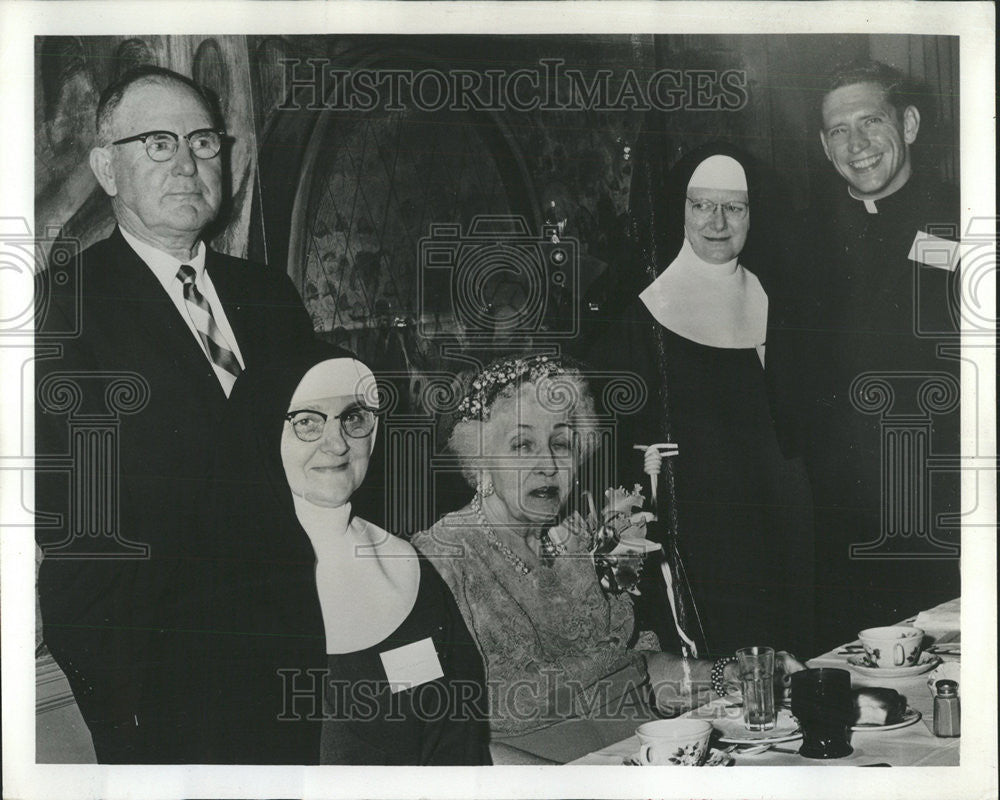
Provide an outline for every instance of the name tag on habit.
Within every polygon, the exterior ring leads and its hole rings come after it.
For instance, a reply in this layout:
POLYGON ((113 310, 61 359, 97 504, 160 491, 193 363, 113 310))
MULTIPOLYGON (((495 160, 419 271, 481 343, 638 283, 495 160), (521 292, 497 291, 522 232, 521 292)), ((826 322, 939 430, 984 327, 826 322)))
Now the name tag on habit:
POLYGON ((925 266, 954 271, 958 264, 960 243, 932 235, 919 230, 915 237, 909 253, 908 258, 925 266))
POLYGON ((380 653, 381 660, 393 693, 397 693, 436 679, 443 677, 444 673, 431 637, 419 641, 380 653))

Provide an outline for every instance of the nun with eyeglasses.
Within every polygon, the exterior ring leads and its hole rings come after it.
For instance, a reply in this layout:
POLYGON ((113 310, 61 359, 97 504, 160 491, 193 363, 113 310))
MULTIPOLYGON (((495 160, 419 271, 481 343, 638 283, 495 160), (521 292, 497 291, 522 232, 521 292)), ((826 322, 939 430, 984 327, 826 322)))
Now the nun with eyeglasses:
MULTIPOLYGON (((787 462, 780 453, 772 423, 764 372, 769 301, 763 282, 768 272, 766 222, 773 221, 750 158, 725 142, 702 146, 680 159, 667 176, 660 217, 667 225, 660 238, 665 261, 655 279, 642 289, 588 353, 589 360, 602 368, 635 372, 643 379, 649 396, 637 414, 619 414, 619 479, 650 486, 639 444, 676 443, 678 453, 672 458, 673 491, 659 491, 657 517, 676 520, 677 543, 698 613, 690 627, 698 631, 704 655, 730 655, 737 647, 778 643, 797 652, 810 652, 812 591, 801 576, 812 567, 812 530, 808 490, 801 464, 787 462)), ((649 569, 638 615, 668 646, 673 634, 670 607, 649 569)))
POLYGON ((429 561, 419 555, 409 543, 355 514, 351 504, 370 470, 380 424, 377 383, 370 369, 351 354, 320 342, 291 358, 241 376, 232 398, 241 443, 233 442, 239 465, 231 483, 243 500, 238 527, 247 544, 234 553, 243 573, 244 629, 233 636, 261 689, 252 702, 234 712, 234 725, 239 725, 241 712, 259 741, 246 744, 254 762, 386 765, 477 765, 489 763, 487 702, 482 661, 449 590, 429 561))

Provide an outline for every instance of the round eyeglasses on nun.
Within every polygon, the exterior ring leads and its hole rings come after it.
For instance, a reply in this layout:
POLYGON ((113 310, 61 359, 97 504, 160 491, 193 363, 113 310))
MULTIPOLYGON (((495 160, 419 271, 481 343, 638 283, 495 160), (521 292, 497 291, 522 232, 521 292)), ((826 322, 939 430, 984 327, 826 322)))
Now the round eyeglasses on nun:
POLYGON ((330 419, 339 421, 341 431, 344 436, 355 439, 367 438, 375 428, 376 414, 371 409, 358 405, 352 405, 339 414, 331 416, 319 411, 311 410, 301 410, 291 411, 285 416, 297 438, 305 442, 314 442, 321 438, 330 419))
POLYGON ((193 156, 203 160, 213 159, 221 151, 223 143, 229 139, 224 132, 212 129, 198 129, 180 137, 172 131, 150 131, 114 141, 110 145, 122 145, 136 141, 142 142, 149 158, 157 162, 169 161, 177 152, 180 138, 184 138, 193 156))
POLYGON ((714 216, 717 210, 721 208, 726 218, 733 220, 741 220, 746 217, 749 209, 749 204, 745 202, 734 201, 718 203, 702 199, 695 200, 688 196, 687 200, 690 204, 693 215, 698 219, 705 220, 714 216))

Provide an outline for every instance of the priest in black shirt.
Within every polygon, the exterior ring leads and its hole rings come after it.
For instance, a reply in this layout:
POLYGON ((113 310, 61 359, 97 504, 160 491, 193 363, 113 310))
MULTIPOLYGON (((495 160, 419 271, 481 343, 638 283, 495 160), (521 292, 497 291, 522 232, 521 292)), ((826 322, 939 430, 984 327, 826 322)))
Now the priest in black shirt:
POLYGON ((788 246, 784 281, 772 298, 767 362, 776 420, 786 454, 804 456, 812 487, 816 521, 817 643, 831 646, 854 639, 861 628, 891 624, 959 593, 958 457, 959 451, 958 193, 917 170, 911 154, 920 126, 919 96, 908 92, 902 75, 878 62, 855 62, 835 72, 822 99, 821 141, 825 155, 847 185, 814 203, 796 226, 794 241, 788 246))

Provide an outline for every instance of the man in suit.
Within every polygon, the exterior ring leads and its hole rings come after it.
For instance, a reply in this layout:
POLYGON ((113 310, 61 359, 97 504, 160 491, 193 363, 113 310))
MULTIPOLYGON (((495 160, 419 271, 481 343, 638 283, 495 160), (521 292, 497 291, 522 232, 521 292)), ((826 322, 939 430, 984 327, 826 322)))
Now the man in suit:
POLYGON ((795 228, 784 282, 775 295, 768 341, 768 365, 786 451, 804 456, 814 496, 817 543, 816 585, 818 640, 825 647, 853 639, 861 628, 889 624, 959 594, 957 523, 941 519, 944 512, 958 513, 958 473, 931 469, 931 457, 958 455, 957 265, 959 209, 957 191, 935 179, 914 157, 926 94, 915 92, 901 73, 877 61, 847 63, 832 74, 821 102, 820 144, 840 179, 816 199, 795 228))
POLYGON ((46 646, 66 673, 102 763, 175 763, 242 760, 238 748, 226 750, 226 720, 238 715, 240 629, 250 623, 229 579, 237 580, 243 544, 252 545, 249 532, 229 531, 210 484, 227 479, 224 440, 229 394, 241 370, 273 358, 312 337, 311 324, 295 289, 285 273, 209 250, 202 237, 223 206, 225 137, 207 94, 188 78, 164 69, 144 66, 125 75, 101 95, 97 115, 98 146, 91 151, 90 166, 110 201, 118 224, 112 234, 80 255, 78 298, 57 286, 39 314, 41 340, 60 346, 37 359, 36 455, 70 455, 71 474, 40 473, 36 482, 37 540, 44 554, 38 584, 46 646))

